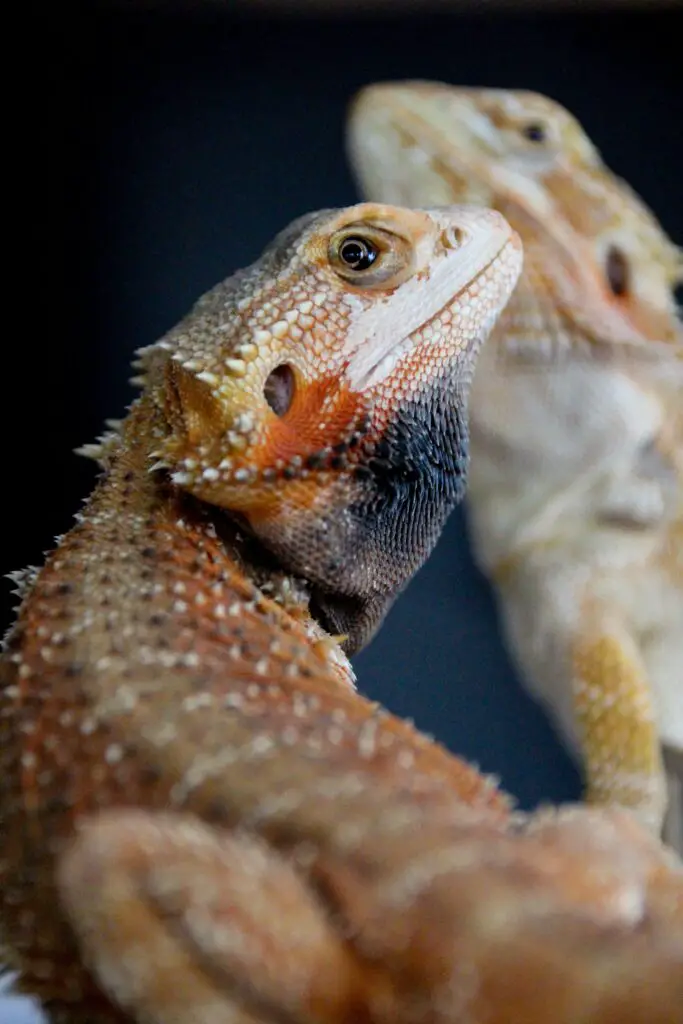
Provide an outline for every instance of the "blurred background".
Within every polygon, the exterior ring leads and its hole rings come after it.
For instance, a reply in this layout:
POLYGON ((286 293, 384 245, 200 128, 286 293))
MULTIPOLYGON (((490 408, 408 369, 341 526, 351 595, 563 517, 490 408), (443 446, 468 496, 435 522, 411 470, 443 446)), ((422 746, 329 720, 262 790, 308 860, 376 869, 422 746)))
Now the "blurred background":
MULTIPOLYGON (((2 573, 38 562, 57 534, 64 532, 94 480, 94 466, 71 451, 101 432, 105 417, 120 417, 134 393, 127 383, 132 352, 166 332, 206 288, 255 258, 277 230, 306 210, 351 203, 357 198, 342 149, 344 109, 357 87, 378 79, 420 77, 464 84, 536 89, 562 102, 578 116, 609 162, 648 201, 676 241, 683 243, 683 74, 680 51, 683 15, 679 5, 655 0, 591 2, 463 0, 377 0, 373 3, 335 0, 209 0, 191 3, 121 2, 93 4, 87 12, 68 5, 32 26, 31 42, 42 34, 46 56, 28 67, 31 168, 29 298, 12 351, 13 369, 6 373, 2 410, 9 471, 4 480, 5 519, 0 566, 2 573)), ((361 689, 500 778, 523 807, 579 796, 579 779, 539 709, 520 690, 500 640, 491 594, 469 559, 461 515, 455 514, 432 558, 400 599, 380 635, 355 662, 361 689)), ((0 1000, 0 1020, 13 1024, 39 1020, 24 1003, 0 1000)), ((10 584, 2 581, 2 623, 11 621, 10 584)))

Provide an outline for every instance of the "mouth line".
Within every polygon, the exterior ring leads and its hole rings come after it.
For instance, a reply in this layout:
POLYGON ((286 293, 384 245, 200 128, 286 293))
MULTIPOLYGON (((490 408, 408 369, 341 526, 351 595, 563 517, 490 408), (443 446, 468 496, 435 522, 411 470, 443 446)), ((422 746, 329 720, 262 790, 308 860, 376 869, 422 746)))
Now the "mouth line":
MULTIPOLYGON (((440 316, 445 310, 452 307, 454 303, 494 265, 499 259, 507 247, 511 245, 511 238, 506 238, 503 242, 500 248, 474 276, 465 284, 448 300, 417 328, 420 330, 440 316)), ((404 341, 411 337, 414 331, 401 340, 404 341)))
POLYGON ((416 332, 422 330, 440 316, 446 310, 453 307, 460 297, 488 271, 501 257, 505 250, 513 245, 511 237, 506 237, 500 247, 470 280, 451 296, 425 320, 415 328, 405 335, 388 351, 379 356, 366 372, 365 378, 361 383, 361 390, 368 388, 372 377, 383 364, 392 364, 386 375, 387 376, 399 360, 422 345, 428 346, 428 342, 413 343, 411 340, 416 332))

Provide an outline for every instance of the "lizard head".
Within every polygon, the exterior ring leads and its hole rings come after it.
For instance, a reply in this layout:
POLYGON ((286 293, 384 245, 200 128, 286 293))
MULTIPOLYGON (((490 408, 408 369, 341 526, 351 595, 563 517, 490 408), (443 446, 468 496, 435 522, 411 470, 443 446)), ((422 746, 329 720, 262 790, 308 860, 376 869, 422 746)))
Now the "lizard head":
POLYGON ((155 453, 169 467, 173 483, 205 502, 236 515, 285 570, 310 582, 321 621, 335 632, 349 634, 352 648, 373 631, 392 596, 424 560, 463 489, 467 462, 466 398, 477 352, 514 287, 521 265, 521 245, 505 220, 496 212, 464 208, 412 211, 377 204, 361 204, 349 209, 308 214, 279 234, 257 262, 205 295, 178 326, 143 354, 149 390, 167 426, 155 453))
POLYGON ((348 141, 351 158, 363 192, 371 198, 410 205, 473 202, 500 209, 521 236, 525 247, 525 279, 532 279, 536 296, 547 292, 554 307, 561 310, 570 324, 592 339, 652 348, 651 342, 683 344, 683 333, 673 292, 683 280, 683 256, 639 197, 606 168, 598 151, 575 118, 557 102, 534 92, 456 87, 424 81, 370 85, 359 94, 350 111, 348 141))

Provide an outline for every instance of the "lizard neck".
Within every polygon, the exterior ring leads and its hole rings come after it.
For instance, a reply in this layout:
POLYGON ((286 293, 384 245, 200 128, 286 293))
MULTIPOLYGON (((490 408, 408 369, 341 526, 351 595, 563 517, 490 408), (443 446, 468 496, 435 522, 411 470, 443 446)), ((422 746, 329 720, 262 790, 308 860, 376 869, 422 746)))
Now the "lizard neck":
POLYGON ((124 670, 134 651, 136 662, 148 655, 167 669, 183 658, 194 661, 198 644, 220 640, 247 605, 254 615, 289 620, 308 642, 327 641, 333 670, 348 684, 354 677, 347 659, 309 613, 306 583, 289 576, 253 538, 242 530, 238 521, 178 490, 162 472, 151 470, 163 423, 151 399, 145 394, 135 403, 118 436, 107 441, 103 453, 105 473, 77 519, 77 523, 48 560, 32 588, 31 598, 8 637, 8 649, 29 645, 40 647, 39 660, 48 662, 57 674, 76 677, 106 671, 124 670), (197 590, 196 579, 210 581, 212 608, 204 608, 206 592, 197 590))

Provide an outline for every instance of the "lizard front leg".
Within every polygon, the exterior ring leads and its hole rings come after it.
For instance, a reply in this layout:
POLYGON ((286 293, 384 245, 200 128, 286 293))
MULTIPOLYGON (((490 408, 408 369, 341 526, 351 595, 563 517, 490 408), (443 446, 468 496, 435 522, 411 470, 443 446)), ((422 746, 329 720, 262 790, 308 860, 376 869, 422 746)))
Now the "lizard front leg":
POLYGON ((506 835, 486 821, 469 821, 461 809, 461 822, 449 828, 423 822, 432 842, 405 833, 393 847, 375 880, 370 860, 358 874, 353 863, 330 854, 289 861, 255 838, 212 828, 190 817, 116 810, 85 822, 58 870, 60 890, 86 959, 104 989, 140 1024, 315 1024, 451 1024, 473 1020, 480 1024, 546 1024, 551 1004, 557 1020, 628 1021, 634 1024, 672 1024, 671 1010, 683 996, 682 947, 658 931, 668 919, 671 928, 683 910, 680 885, 656 844, 650 845, 620 816, 579 811, 531 819, 520 833, 506 835))
POLYGON ((119 810, 84 819, 75 840, 62 858, 56 875, 63 902, 76 933, 85 962, 113 1000, 136 1020, 161 1024, 271 1024, 284 1018, 309 1022, 320 1018, 324 1006, 325 1020, 351 1020, 362 977, 354 958, 336 933, 318 899, 297 872, 297 867, 257 838, 209 826, 190 815, 119 810))
POLYGON ((634 812, 645 825, 656 832, 661 830, 667 802, 667 787, 653 695, 646 666, 636 642, 622 622, 598 614, 583 618, 583 630, 573 643, 571 651, 572 696, 587 785, 586 798, 589 803, 623 806, 634 812))

